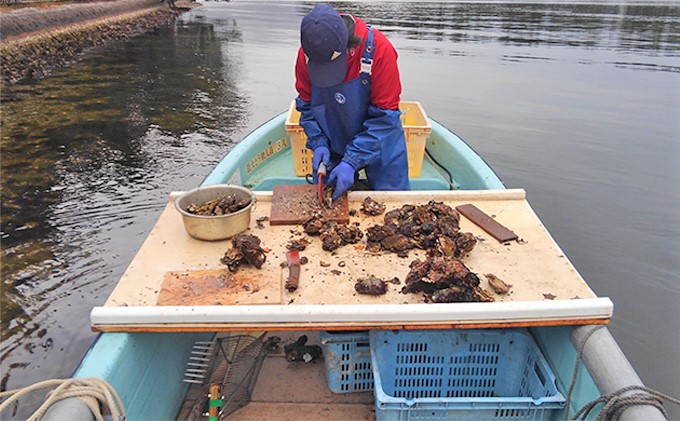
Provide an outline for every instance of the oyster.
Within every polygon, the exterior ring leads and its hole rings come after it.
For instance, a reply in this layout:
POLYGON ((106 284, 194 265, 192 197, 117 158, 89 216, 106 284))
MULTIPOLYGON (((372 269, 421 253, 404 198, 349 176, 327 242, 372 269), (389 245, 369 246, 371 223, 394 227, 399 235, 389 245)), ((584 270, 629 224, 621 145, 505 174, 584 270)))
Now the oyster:
POLYGON ((190 204, 187 208, 187 212, 192 214, 204 216, 216 216, 229 214, 245 208, 252 202, 249 198, 238 200, 235 193, 230 195, 223 195, 216 199, 204 203, 200 205, 190 204))
POLYGON ((358 293, 368 295, 384 295, 387 291, 387 286, 386 282, 381 279, 372 276, 368 276, 370 277, 358 279, 355 285, 355 289, 358 293))
POLYGON ((384 203, 378 202, 370 197, 366 197, 362 203, 361 210, 364 214, 372 216, 380 215, 385 211, 386 207, 384 203))
POLYGON ((384 225, 376 225, 370 228, 367 233, 368 249, 372 251, 385 250, 395 252, 402 257, 407 255, 409 249, 416 247, 426 250, 432 250, 432 256, 450 256, 459 257, 472 250, 476 243, 475 237, 469 233, 460 233, 459 222, 461 217, 456 210, 441 202, 431 201, 424 205, 404 205, 400 208, 386 212, 383 218, 384 225))
POLYGON ((403 294, 422 292, 429 301, 438 302, 483 301, 494 301, 485 291, 479 287, 480 281, 477 275, 469 270, 462 261, 454 257, 446 257, 429 257, 425 260, 414 260, 410 265, 410 271, 406 278, 405 286, 401 290, 403 294))
POLYGON ((260 246, 261 241, 257 236, 242 233, 235 236, 232 240, 232 248, 226 251, 220 262, 228 266, 230 272, 235 272, 241 264, 250 264, 260 269, 266 260, 266 255, 264 251, 260 246))

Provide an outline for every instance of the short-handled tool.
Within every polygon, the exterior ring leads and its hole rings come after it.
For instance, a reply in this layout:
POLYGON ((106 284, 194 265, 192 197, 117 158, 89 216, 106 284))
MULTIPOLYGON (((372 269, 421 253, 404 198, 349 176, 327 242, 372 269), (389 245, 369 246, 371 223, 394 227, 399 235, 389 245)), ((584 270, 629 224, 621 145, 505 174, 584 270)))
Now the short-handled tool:
POLYGON ((285 283, 285 288, 290 294, 298 289, 300 276, 300 261, 299 252, 296 250, 291 250, 286 253, 287 263, 288 263, 289 275, 285 283))
POLYGON ((317 193, 319 204, 322 208, 324 206, 323 193, 323 179, 326 174, 326 167, 325 165, 322 161, 319 165, 317 172, 317 193))

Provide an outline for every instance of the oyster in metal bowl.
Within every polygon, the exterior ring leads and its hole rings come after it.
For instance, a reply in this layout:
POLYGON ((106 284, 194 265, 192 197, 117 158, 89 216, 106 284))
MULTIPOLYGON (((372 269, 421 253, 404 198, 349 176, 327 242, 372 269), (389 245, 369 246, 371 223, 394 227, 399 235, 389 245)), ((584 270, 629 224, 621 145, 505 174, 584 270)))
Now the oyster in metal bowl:
POLYGON ((256 197, 252 191, 241 186, 221 184, 217 185, 202 186, 183 193, 175 200, 175 207, 182 217, 184 228, 190 236, 200 240, 214 241, 227 239, 246 230, 249 226, 252 210, 256 202, 256 197))

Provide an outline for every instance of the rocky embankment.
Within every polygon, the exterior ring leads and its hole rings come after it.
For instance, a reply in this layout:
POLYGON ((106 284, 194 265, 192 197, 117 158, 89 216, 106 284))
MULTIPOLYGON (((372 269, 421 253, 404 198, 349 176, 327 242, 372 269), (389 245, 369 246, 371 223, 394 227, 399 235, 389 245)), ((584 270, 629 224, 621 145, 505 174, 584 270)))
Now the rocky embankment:
POLYGON ((41 78, 52 69, 65 66, 75 61, 87 49, 104 44, 109 41, 128 37, 139 34, 172 21, 183 10, 191 6, 191 2, 180 7, 171 7, 168 1, 150 0, 113 0, 65 4, 61 3, 41 3, 36 6, 4 6, 0 15, 0 63, 3 84, 13 84, 21 81, 41 78))

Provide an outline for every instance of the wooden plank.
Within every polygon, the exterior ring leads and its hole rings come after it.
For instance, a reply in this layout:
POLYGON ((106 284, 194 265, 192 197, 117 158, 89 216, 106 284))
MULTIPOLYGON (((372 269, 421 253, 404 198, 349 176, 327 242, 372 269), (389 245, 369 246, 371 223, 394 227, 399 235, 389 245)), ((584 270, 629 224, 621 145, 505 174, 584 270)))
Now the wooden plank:
POLYGON ((472 204, 461 205, 455 207, 457 210, 501 243, 517 239, 519 237, 516 234, 495 220, 472 204))
POLYGON ((326 220, 347 223, 349 222, 349 211, 348 198, 346 193, 341 196, 333 205, 331 208, 323 208, 318 205, 316 185, 284 185, 274 187, 272 201, 270 220, 269 221, 271 225, 299 225, 317 213, 321 213, 326 220))
POLYGON ((281 284, 280 277, 271 272, 262 272, 252 268, 240 268, 235 274, 226 269, 219 269, 176 271, 166 272, 157 303, 158 306, 177 305, 190 305, 194 306, 211 305, 259 304, 272 304, 281 302, 281 284))

